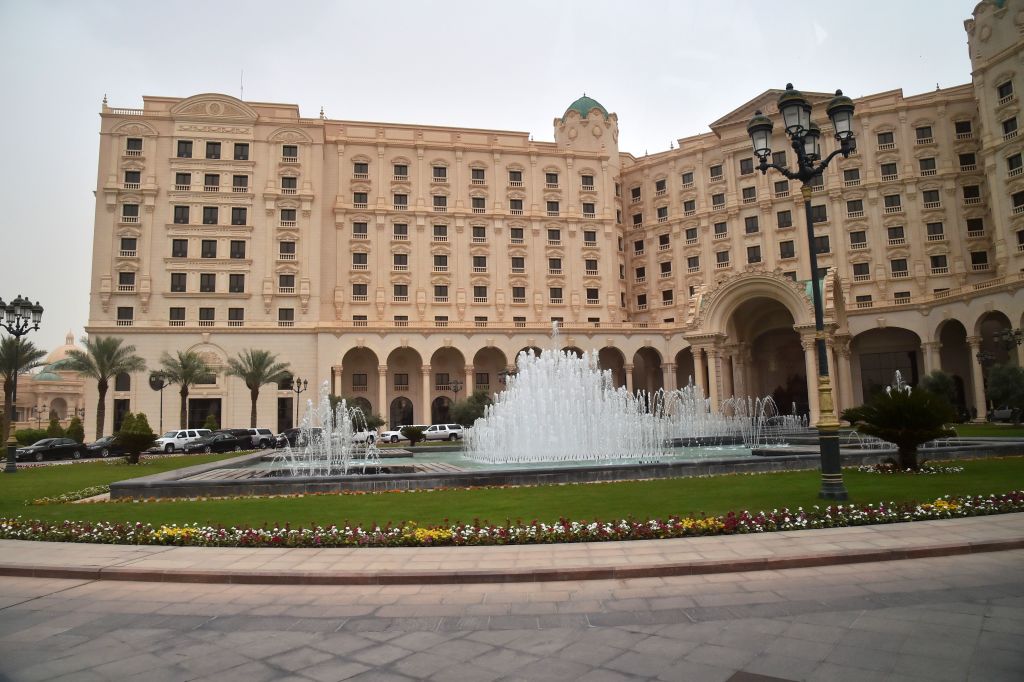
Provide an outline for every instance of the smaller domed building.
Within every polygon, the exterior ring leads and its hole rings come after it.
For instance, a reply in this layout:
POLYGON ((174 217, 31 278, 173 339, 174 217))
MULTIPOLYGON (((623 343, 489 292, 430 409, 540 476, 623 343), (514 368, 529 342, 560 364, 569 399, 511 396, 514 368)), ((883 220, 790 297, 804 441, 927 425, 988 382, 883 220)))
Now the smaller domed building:
POLYGON ((76 414, 83 419, 85 406, 84 381, 78 374, 65 368, 69 350, 80 347, 75 344, 73 331, 68 330, 64 344, 51 351, 40 368, 20 377, 18 381, 17 409, 18 417, 16 428, 45 428, 52 416, 56 416, 63 427, 67 427, 71 420, 76 414))

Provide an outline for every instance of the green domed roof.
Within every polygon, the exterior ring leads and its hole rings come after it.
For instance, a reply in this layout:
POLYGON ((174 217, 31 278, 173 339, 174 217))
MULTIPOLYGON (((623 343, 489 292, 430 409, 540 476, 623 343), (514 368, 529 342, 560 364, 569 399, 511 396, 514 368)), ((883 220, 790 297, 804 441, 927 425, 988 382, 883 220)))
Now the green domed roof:
POLYGON ((599 110, 607 120, 609 114, 605 107, 595 100, 589 97, 584 95, 575 101, 568 107, 563 115, 562 120, 571 111, 576 111, 582 118, 586 118, 590 111, 595 108, 599 110))
POLYGON ((36 382, 43 381, 62 381, 63 379, 54 371, 58 368, 53 364, 46 366, 38 373, 33 376, 32 380, 36 382))

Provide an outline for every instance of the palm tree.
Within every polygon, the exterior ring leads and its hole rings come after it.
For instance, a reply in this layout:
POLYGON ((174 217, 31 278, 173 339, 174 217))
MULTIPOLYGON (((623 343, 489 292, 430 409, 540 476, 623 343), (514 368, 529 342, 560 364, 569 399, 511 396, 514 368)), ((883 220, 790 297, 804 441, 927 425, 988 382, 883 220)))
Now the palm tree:
POLYGON ((261 386, 270 383, 277 383, 289 376, 289 363, 276 363, 277 356, 265 350, 251 349, 241 351, 236 358, 228 358, 228 368, 224 374, 228 376, 234 376, 243 380, 250 391, 251 403, 250 426, 255 428, 257 424, 257 403, 261 386))
POLYGON ((46 357, 46 352, 36 348, 31 341, 12 336, 4 336, 0 342, 0 376, 4 380, 3 399, 3 414, 0 429, 1 443, 6 444, 11 413, 11 404, 16 397, 14 394, 15 372, 20 375, 42 364, 41 360, 46 357))
POLYGON ((146 362, 136 354, 134 345, 125 345, 122 338, 97 336, 95 337, 82 337, 85 350, 73 349, 68 351, 66 364, 66 368, 97 381, 98 401, 96 412, 96 438, 102 437, 105 419, 105 399, 110 379, 122 373, 143 372, 146 368, 146 362))
POLYGON ((176 357, 164 352, 160 361, 167 383, 179 385, 181 398, 180 407, 180 429, 187 429, 187 404, 190 386, 207 380, 212 376, 216 375, 216 371, 208 365, 201 355, 194 351, 177 351, 176 357))

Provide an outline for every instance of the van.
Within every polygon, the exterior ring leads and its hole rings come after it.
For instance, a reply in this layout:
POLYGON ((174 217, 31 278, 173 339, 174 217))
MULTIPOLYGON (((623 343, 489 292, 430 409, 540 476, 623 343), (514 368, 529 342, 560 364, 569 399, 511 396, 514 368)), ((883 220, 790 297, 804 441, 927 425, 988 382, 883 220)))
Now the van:
POLYGON ((464 435, 464 428, 459 424, 436 424, 429 426, 424 432, 425 440, 447 440, 452 441, 461 440, 464 435))

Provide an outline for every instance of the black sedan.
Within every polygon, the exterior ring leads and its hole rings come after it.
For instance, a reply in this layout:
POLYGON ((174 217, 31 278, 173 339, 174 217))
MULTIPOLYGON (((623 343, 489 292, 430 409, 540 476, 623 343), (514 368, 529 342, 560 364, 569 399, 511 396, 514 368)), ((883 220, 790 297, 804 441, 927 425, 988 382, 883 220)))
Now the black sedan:
POLYGON ((244 437, 233 434, 227 431, 215 431, 185 445, 184 453, 204 453, 238 451, 245 449, 251 449, 251 437, 247 432, 244 437))
MULTIPOLYGON (((303 430, 299 428, 290 428, 275 436, 274 445, 275 448, 282 448, 286 445, 293 448, 301 445, 305 445, 306 442, 303 436, 303 430)), ((309 438, 316 439, 322 438, 323 430, 319 427, 312 427, 307 430, 309 434, 309 438)))
POLYGON ((128 453, 119 443, 117 443, 114 435, 109 435, 103 437, 92 443, 86 445, 88 456, 106 458, 112 456, 120 456, 128 453))
POLYGON ((47 438, 38 441, 32 445, 16 449, 16 460, 29 460, 39 462, 49 459, 55 459, 67 457, 74 459, 79 459, 86 455, 87 451, 85 446, 72 439, 64 438, 47 438))

